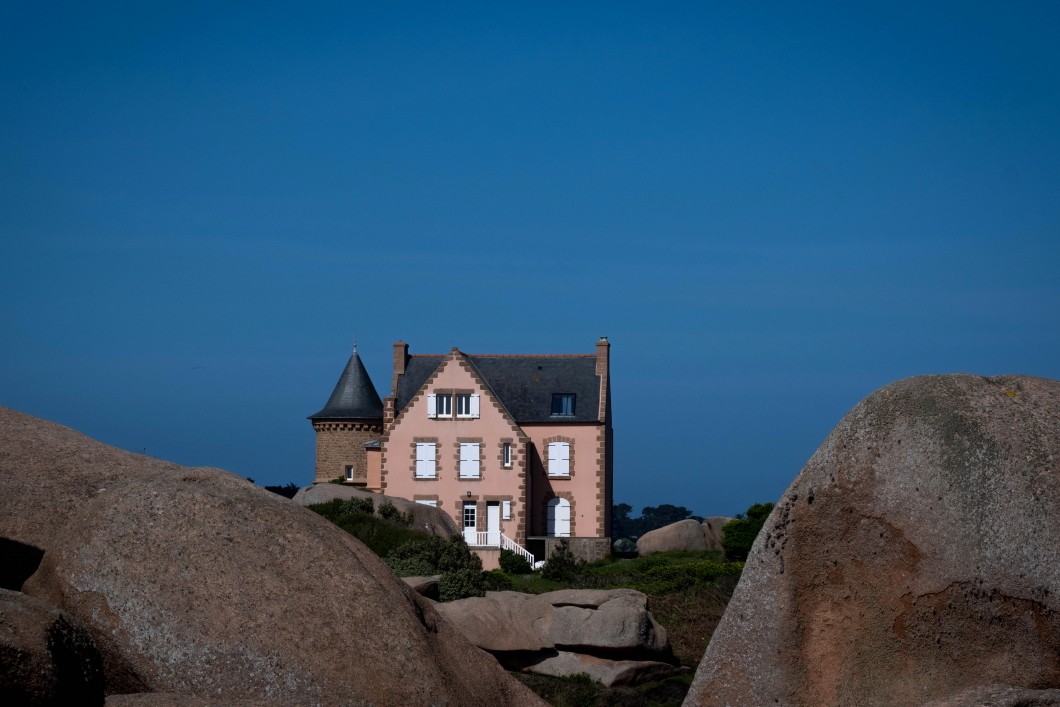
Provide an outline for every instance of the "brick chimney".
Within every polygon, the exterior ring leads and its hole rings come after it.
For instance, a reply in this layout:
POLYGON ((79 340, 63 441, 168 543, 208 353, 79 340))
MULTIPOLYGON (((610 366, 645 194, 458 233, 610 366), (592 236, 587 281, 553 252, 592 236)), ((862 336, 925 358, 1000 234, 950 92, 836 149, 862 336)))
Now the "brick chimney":
POLYGON ((408 344, 401 340, 393 343, 393 373, 391 391, 391 396, 396 396, 399 377, 405 373, 408 359, 408 344))
POLYGON ((609 378, 609 362, 610 344, 606 336, 602 336, 596 343, 596 363, 595 372, 600 378, 600 394, 598 418, 601 422, 607 420, 609 411, 609 395, 610 391, 609 378))

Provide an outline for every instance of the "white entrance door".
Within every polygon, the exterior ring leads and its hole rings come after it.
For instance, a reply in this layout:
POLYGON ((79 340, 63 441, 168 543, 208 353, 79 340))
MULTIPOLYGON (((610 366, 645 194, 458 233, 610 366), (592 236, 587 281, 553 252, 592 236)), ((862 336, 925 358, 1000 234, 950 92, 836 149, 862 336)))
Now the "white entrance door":
POLYGON ((487 545, 494 547, 500 547, 500 502, 490 502, 487 506, 487 545))
POLYGON ((477 503, 473 502, 464 502, 463 507, 463 524, 465 541, 470 545, 477 545, 477 503))
POLYGON ((547 509, 547 535, 557 537, 570 537, 570 502, 566 499, 560 498, 556 498, 549 501, 547 509))

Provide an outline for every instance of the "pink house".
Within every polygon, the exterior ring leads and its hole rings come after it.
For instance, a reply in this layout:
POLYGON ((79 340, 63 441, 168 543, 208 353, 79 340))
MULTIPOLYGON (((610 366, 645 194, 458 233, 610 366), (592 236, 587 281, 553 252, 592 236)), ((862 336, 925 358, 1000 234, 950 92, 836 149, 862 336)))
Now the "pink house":
POLYGON ((317 483, 341 476, 347 483, 441 508, 453 516, 486 567, 495 566, 501 547, 544 559, 557 538, 569 538, 574 551, 590 559, 609 553, 610 512, 612 501, 612 437, 609 374, 609 341, 602 337, 591 354, 513 355, 467 354, 455 348, 445 355, 410 355, 405 342, 394 343, 391 393, 381 402, 355 351, 326 407, 310 418, 317 433, 317 483))

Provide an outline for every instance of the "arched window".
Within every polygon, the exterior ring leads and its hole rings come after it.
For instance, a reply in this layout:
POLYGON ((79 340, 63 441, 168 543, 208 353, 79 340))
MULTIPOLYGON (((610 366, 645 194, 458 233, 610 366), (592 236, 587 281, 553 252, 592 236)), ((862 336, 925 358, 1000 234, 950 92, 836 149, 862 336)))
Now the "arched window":
POLYGON ((547 535, 555 537, 570 537, 570 524, 571 510, 570 503, 567 499, 561 498, 556 498, 548 501, 547 512, 547 535))

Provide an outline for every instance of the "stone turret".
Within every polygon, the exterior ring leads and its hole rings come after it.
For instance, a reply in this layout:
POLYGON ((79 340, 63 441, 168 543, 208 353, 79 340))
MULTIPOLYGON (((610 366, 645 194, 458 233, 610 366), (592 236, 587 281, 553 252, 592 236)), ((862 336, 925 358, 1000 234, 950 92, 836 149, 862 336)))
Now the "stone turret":
POLYGON ((328 482, 341 477, 348 483, 364 486, 368 480, 367 446, 378 444, 383 428, 383 404, 355 348, 328 401, 322 410, 308 417, 316 433, 316 466, 314 483, 328 482))

